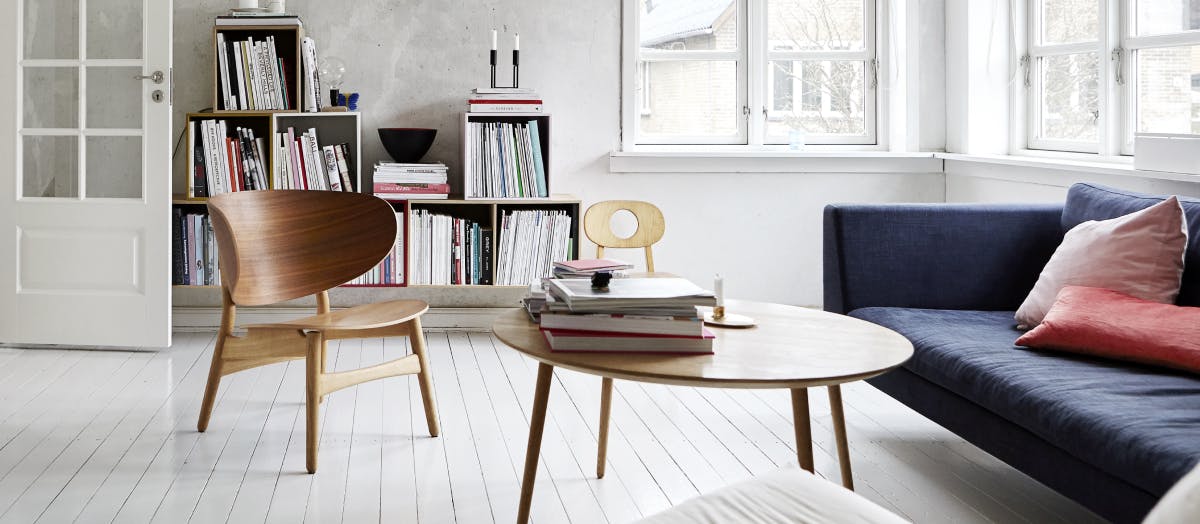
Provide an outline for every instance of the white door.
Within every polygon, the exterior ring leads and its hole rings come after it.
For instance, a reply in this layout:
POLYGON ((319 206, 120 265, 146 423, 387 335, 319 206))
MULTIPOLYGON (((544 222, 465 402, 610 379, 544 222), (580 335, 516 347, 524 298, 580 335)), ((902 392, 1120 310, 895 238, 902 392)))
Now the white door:
POLYGON ((4 0, 17 7, 0 21, 0 343, 162 347, 170 345, 171 19, 171 0, 4 0))

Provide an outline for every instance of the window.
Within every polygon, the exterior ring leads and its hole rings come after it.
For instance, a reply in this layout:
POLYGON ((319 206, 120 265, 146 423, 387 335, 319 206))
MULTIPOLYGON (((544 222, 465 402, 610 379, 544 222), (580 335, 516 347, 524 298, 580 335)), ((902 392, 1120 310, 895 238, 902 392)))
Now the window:
POLYGON ((1133 154, 1133 133, 1200 133, 1200 0, 1112 0, 1112 10, 1101 0, 1032 0, 1029 4, 1030 27, 1027 53, 1022 59, 1028 108, 1028 148, 1099 153, 1108 155, 1133 154))
POLYGON ((633 72, 632 84, 625 86, 624 121, 626 145, 655 144, 727 144, 755 146, 790 143, 799 133, 807 144, 876 144, 877 82, 875 0, 625 0, 626 12, 635 15, 626 19, 627 71, 633 72))

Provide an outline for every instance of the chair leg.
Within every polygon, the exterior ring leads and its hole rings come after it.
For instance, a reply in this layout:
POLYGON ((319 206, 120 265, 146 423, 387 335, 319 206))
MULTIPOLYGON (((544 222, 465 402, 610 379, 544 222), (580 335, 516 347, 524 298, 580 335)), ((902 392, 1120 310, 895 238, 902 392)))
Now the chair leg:
POLYGON ((197 425, 197 430, 202 433, 207 429, 222 374, 223 358, 223 352, 226 341, 232 334, 235 321, 236 308, 227 289, 222 287, 223 297, 222 318, 210 366, 209 374, 203 398, 197 425))
POLYGON ((413 353, 417 355, 421 370, 418 374, 418 379, 421 391, 429 432, 432 437, 439 437, 440 431, 433 391, 431 371, 426 353, 425 341, 419 317, 410 321, 411 331, 410 335, 413 353))
POLYGON ((320 361, 324 339, 323 333, 317 332, 309 332, 306 336, 307 349, 306 358, 306 466, 308 473, 315 473, 317 466, 317 457, 319 441, 319 416, 321 365, 320 361))
POLYGON ((207 382, 202 400, 201 408, 197 424, 197 430, 200 432, 205 432, 209 422, 222 375, 222 359, 224 343, 227 336, 225 333, 219 333, 213 353, 207 382))
POLYGON ((602 382, 600 415, 596 470, 597 478, 603 478, 605 473, 606 463, 606 456, 612 392, 613 383, 613 379, 609 377, 603 377, 602 382))

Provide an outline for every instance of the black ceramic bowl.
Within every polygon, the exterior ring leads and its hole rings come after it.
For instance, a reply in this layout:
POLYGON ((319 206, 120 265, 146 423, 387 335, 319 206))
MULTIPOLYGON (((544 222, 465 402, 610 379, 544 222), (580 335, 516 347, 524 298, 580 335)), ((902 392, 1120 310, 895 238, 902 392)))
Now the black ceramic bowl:
POLYGON ((411 128, 379 128, 378 133, 383 146, 395 162, 402 163, 417 163, 428 152, 435 138, 437 129, 411 128))

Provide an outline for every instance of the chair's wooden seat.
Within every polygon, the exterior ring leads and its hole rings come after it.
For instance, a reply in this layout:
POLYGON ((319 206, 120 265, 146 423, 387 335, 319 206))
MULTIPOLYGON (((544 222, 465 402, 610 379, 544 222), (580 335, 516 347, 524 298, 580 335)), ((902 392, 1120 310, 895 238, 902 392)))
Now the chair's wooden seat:
POLYGON ((244 326, 249 329, 278 329, 320 331, 367 330, 391 326, 404 323, 425 313, 429 307, 426 302, 418 300, 398 300, 363 305, 278 323, 256 324, 244 326))

